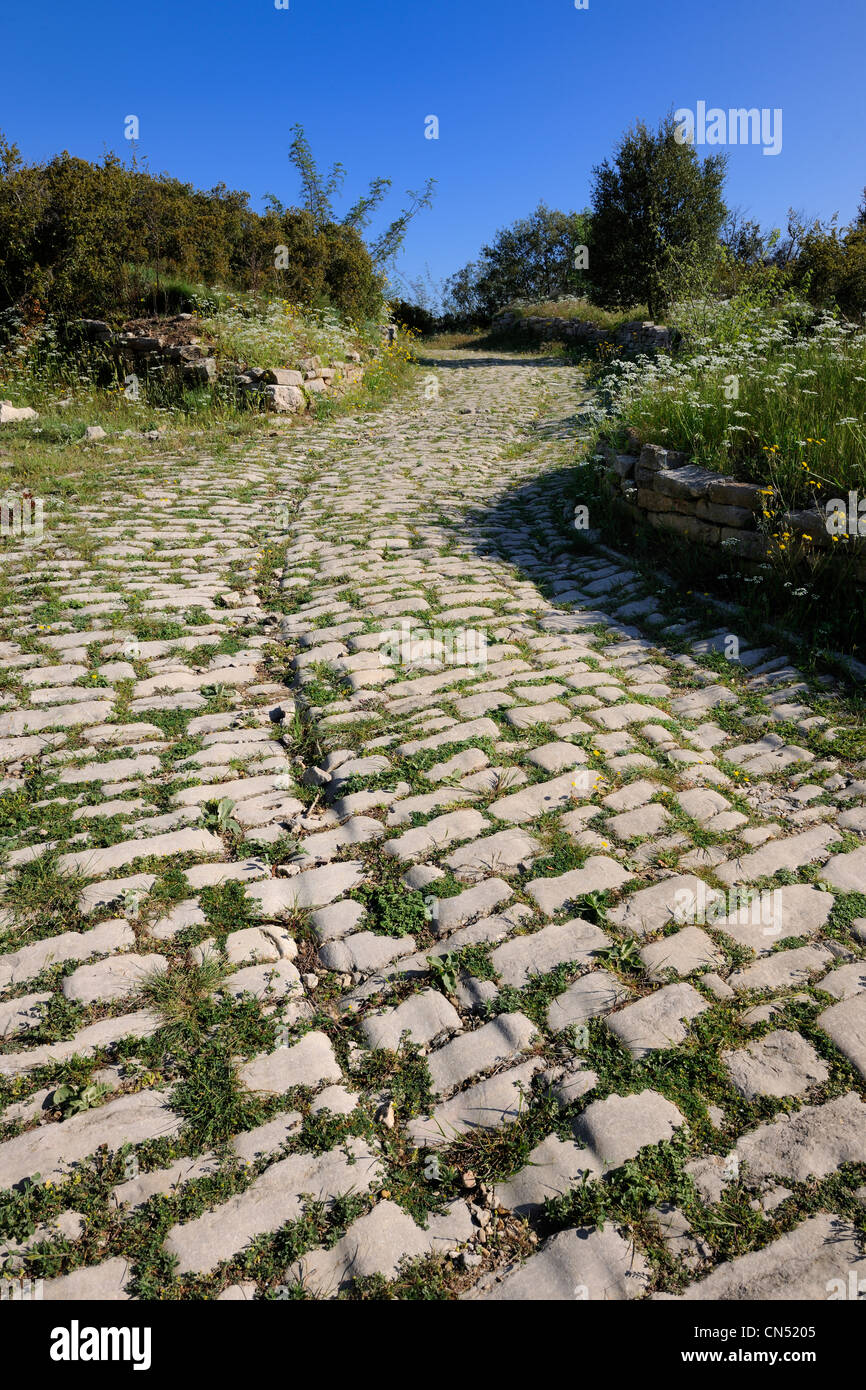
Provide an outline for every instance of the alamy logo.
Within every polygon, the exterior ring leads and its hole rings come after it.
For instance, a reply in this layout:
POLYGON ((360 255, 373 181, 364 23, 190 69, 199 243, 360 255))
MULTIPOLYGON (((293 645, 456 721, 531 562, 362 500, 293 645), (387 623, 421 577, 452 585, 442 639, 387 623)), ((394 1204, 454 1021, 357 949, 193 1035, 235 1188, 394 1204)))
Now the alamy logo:
POLYGON ((0 537, 21 537, 27 545, 40 542, 43 538, 44 530, 43 525, 44 509, 43 500, 26 494, 21 497, 7 496, 0 499, 0 537))
POLYGON ((707 108, 706 102, 698 101, 694 111, 689 108, 680 108, 674 114, 675 125, 674 138, 678 144, 711 145, 730 145, 761 144, 763 155, 778 155, 782 148, 782 108, 733 108, 726 111, 720 108, 707 108))
POLYGON ((77 1319, 73 1319, 69 1327, 55 1327, 51 1333, 50 1359, 59 1362, 82 1361, 119 1361, 132 1362, 134 1370, 148 1370, 151 1365, 151 1347, 152 1333, 150 1328, 109 1327, 81 1326, 77 1319))
POLYGON ((465 628, 435 628, 431 631, 413 628, 411 623, 404 619, 398 627, 384 633, 385 640, 380 649, 380 659, 383 665, 411 666, 422 663, 435 662, 439 664, 463 665, 487 668, 487 639, 484 630, 465 628))
POLYGON ((866 498, 860 499, 857 491, 849 491, 847 502, 841 498, 830 498, 826 504, 826 530, 832 536, 848 535, 861 537, 866 536, 866 498))
POLYGON ((723 919, 732 925, 749 926, 761 926, 763 935, 779 937, 782 931, 782 898, 780 889, 760 891, 735 886, 725 895, 700 883, 697 892, 686 889, 677 891, 671 916, 678 924, 713 924, 723 919))

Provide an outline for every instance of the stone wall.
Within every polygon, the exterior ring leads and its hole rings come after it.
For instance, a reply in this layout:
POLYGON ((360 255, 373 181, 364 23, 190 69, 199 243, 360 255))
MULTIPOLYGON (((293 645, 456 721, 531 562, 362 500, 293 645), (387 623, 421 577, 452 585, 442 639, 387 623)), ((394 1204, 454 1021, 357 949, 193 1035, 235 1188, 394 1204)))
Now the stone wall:
POLYGON ((126 373, 145 377, 151 374, 179 373, 184 383, 190 386, 215 384, 218 379, 236 387, 251 397, 251 402, 268 411, 299 414, 308 410, 317 395, 343 393, 363 379, 364 369, 360 353, 350 352, 343 361, 333 360, 325 365, 317 355, 301 359, 292 367, 268 369, 249 366, 241 371, 237 363, 218 363, 213 345, 194 342, 179 345, 166 342, 163 338, 142 333, 115 332, 102 320, 80 320, 77 326, 87 341, 102 345, 117 358, 120 368, 126 373))
POLYGON ((636 351, 650 351, 676 347, 677 336, 675 330, 651 321, 630 321, 611 331, 589 322, 568 318, 547 318, 539 316, 520 317, 512 312, 505 312, 494 319, 493 330, 522 333, 540 340, 569 340, 588 345, 608 343, 636 351))
POLYGON ((857 582, 866 582, 866 541, 855 537, 835 541, 827 528, 825 515, 817 510, 786 512, 774 518, 769 531, 763 523, 767 498, 760 487, 703 468, 690 461, 688 455, 651 444, 644 445, 638 454, 618 454, 604 443, 599 447, 606 460, 605 479, 607 489, 633 521, 678 534, 701 544, 727 550, 746 562, 761 563, 778 547, 771 534, 784 535, 792 556, 811 564, 831 550, 840 550, 848 558, 854 550, 855 560, 853 572, 857 582))

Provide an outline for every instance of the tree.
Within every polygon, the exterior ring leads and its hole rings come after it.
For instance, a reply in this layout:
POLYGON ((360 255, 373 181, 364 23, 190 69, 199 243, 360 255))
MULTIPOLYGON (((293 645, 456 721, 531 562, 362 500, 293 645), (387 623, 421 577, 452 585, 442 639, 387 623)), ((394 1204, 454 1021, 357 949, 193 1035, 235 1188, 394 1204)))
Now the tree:
POLYGON ((722 194, 728 157, 716 153, 700 161, 692 144, 678 142, 674 117, 668 113, 655 133, 640 121, 625 134, 611 159, 594 168, 592 193, 593 237, 590 271, 595 301, 609 308, 646 303, 653 319, 662 315, 666 307, 666 268, 672 251, 689 247, 712 253, 727 212, 722 194))
POLYGON ((447 286, 449 307, 461 317, 489 318, 508 304, 519 299, 538 302, 557 299, 568 293, 581 294, 588 288, 587 272, 574 264, 578 247, 589 246, 591 230, 588 212, 568 213, 549 209, 542 201, 531 215, 499 231, 491 244, 482 247, 479 259, 470 263, 449 279, 447 286))
MULTIPOLYGON (((302 125, 296 124, 293 128, 294 137, 289 153, 289 159, 298 172, 301 182, 304 208, 312 217, 318 230, 336 223, 359 233, 366 228, 374 211, 381 204, 391 187, 392 181, 382 177, 372 180, 367 192, 359 197, 342 219, 338 219, 333 200, 342 189, 347 172, 342 164, 335 163, 327 177, 320 171, 302 125)), ((367 248, 375 265, 382 268, 393 262, 403 244, 408 226, 418 213, 432 204, 435 180, 429 177, 423 190, 406 192, 410 203, 367 248)), ((271 194, 269 200, 273 206, 280 206, 271 194)))

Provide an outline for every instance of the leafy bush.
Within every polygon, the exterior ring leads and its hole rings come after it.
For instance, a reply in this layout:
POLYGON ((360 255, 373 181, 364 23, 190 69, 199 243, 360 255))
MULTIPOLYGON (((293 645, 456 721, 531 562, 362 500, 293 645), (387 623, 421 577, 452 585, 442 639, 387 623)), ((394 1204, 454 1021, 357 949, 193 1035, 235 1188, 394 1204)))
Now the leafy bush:
POLYGON ((271 196, 264 215, 251 210, 248 193, 219 186, 205 192, 162 173, 156 177, 135 157, 128 167, 112 152, 95 164, 64 152, 44 163, 25 164, 17 148, 0 135, 0 312, 18 306, 27 322, 95 315, 121 321, 147 306, 152 312, 169 312, 184 305, 195 282, 277 294, 318 308, 329 304, 355 320, 377 316, 383 300, 383 267, 399 248, 411 218, 431 201, 429 185, 369 248, 361 232, 390 183, 381 179, 338 221, 330 200, 343 175, 338 165, 326 182, 320 175, 302 133, 297 133, 290 156, 301 177, 304 206, 290 209, 271 196))

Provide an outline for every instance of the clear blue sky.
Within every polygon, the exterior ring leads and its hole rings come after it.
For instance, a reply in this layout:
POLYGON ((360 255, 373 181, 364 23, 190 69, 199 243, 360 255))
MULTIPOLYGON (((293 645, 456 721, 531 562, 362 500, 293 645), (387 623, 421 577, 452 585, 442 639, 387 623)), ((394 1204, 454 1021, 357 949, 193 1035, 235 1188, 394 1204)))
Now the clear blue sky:
POLYGON ((714 0, 589 0, 588 10, 576 11, 573 0, 289 0, 289 10, 277 10, 272 0, 152 0, 136 6, 117 0, 42 1, 37 8, 7 6, 3 19, 0 127, 28 159, 43 159, 61 150, 94 160, 107 148, 126 154, 123 119, 133 113, 141 122, 140 148, 154 168, 207 188, 218 182, 249 191, 256 208, 267 191, 291 203, 298 191, 287 157, 291 125, 303 122, 320 164, 340 160, 348 168, 345 205, 379 173, 395 181, 385 212, 397 212, 403 190, 420 187, 429 174, 439 180, 435 206, 412 225, 401 265, 404 274, 443 278, 469 260, 496 229, 531 211, 540 199, 567 210, 586 204, 591 171, 636 117, 655 123, 670 108, 697 106, 783 108, 783 146, 779 156, 765 156, 757 145, 731 149, 727 199, 767 226, 781 224, 790 205, 811 214, 851 219, 866 181, 866 0, 714 0), (439 141, 423 138, 427 115, 440 118, 439 141))

